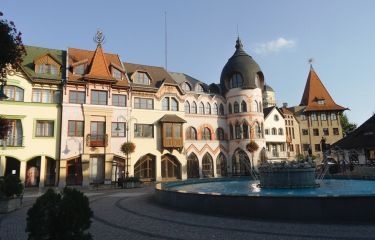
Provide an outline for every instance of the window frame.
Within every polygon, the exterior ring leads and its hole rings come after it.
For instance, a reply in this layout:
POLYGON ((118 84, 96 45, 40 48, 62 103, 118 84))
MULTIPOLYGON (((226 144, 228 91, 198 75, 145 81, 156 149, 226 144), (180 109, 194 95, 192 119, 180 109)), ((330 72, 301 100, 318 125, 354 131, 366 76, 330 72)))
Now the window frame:
POLYGON ((154 124, 147 124, 135 123, 134 126, 134 138, 154 138, 154 124), (151 136, 145 136, 144 133, 147 132, 143 129, 146 127, 150 127, 151 129, 151 134, 152 132, 151 136), (139 131, 139 127, 142 131, 141 132, 139 131), (139 133, 143 133, 141 134, 137 134, 139 133))
POLYGON ((150 98, 146 98, 134 97, 134 109, 152 110, 154 110, 154 99, 150 98), (145 101, 144 106, 145 104, 145 108, 142 107, 142 101, 145 101), (137 104, 136 100, 139 100, 138 106, 135 104, 137 104), (151 102, 151 107, 149 107, 149 102, 151 102))
POLYGON ((55 135, 55 121, 53 120, 36 120, 35 125, 35 129, 34 136, 38 138, 53 138, 55 135), (46 125, 48 124, 52 124, 52 129, 51 127, 52 133, 49 135, 45 135, 46 131, 48 128, 48 126, 46 130, 46 125), (42 129, 43 132, 42 135, 39 135, 38 132, 38 124, 42 124, 43 128, 42 129))
POLYGON ((5 100, 9 101, 24 102, 24 89, 20 87, 13 85, 5 85, 4 88, 4 93, 8 98, 5 100), (22 93, 21 98, 21 100, 17 100, 15 99, 20 98, 19 93, 22 93), (11 95, 8 93, 12 92, 12 94, 11 95), (13 95, 14 97, 10 96, 13 95), (11 90, 13 91, 10 91, 11 90))
POLYGON ((84 135, 84 121, 78 120, 68 120, 68 130, 67 135, 70 137, 83 137, 84 135), (71 124, 69 123, 74 123, 74 131, 70 131, 71 129, 71 124), (79 129, 78 125, 79 124, 83 125, 81 126, 81 130, 82 129, 80 133, 78 130, 79 129), (70 133, 74 132, 73 133, 73 134, 70 133))
POLYGON ((112 122, 111 125, 111 137, 126 137, 126 130, 127 132, 126 126, 126 122, 112 122), (123 126, 121 127, 120 127, 120 131, 117 131, 116 129, 118 126, 123 126), (115 128, 114 127, 115 125, 115 128))
POLYGON ((83 91, 70 90, 69 93, 69 103, 74 104, 85 104, 86 97, 86 93, 83 91), (83 95, 83 102, 79 102, 78 99, 79 101, 79 95, 83 94, 81 95, 83 95), (71 94, 76 94, 76 98, 73 98, 77 101, 70 101, 72 100, 71 96, 73 95, 71 94))
POLYGON ((127 105, 127 95, 121 94, 112 94, 112 106, 122 107, 126 107, 127 105), (119 100, 121 99, 119 98, 124 98, 124 103, 125 104, 121 105, 119 100), (117 101, 115 101, 115 98, 117 98, 117 101))
POLYGON ((90 101, 90 104, 95 105, 108 105, 108 91, 105 91, 93 89, 91 90, 90 99, 91 97, 90 101), (103 103, 102 100, 104 100, 100 98, 101 94, 103 94, 104 92, 106 96, 105 103, 106 104, 101 104, 103 103), (97 102, 94 103, 94 99, 93 101, 95 95, 94 94, 94 93, 97 94, 98 98, 97 102))

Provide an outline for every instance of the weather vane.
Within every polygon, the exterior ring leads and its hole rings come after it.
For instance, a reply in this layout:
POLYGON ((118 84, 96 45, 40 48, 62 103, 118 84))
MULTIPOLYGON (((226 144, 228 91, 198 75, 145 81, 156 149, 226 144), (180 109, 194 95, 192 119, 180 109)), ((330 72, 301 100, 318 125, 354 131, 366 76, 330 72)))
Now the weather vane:
POLYGON ((105 37, 102 31, 98 29, 93 39, 95 43, 96 42, 99 46, 100 45, 104 42, 105 37))
POLYGON ((308 62, 310 65, 311 66, 313 65, 311 64, 315 61, 314 60, 313 58, 309 58, 308 61, 308 62))

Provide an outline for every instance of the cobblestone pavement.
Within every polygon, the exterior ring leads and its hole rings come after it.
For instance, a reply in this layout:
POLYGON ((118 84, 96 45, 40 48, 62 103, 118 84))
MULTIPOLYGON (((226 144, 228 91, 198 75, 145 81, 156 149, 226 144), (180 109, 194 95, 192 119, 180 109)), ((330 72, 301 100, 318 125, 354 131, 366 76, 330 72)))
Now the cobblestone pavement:
MULTIPOLYGON (((152 186, 139 189, 129 190, 101 190, 97 192, 90 191, 86 193, 90 200, 94 215, 90 231, 96 239, 171 239, 175 240, 182 239, 295 239, 375 239, 375 226, 371 224, 329 224, 301 223, 266 221, 209 215, 186 212, 163 207, 155 203, 152 197, 153 190, 152 186)), ((27 236, 24 231, 27 210, 35 200, 36 195, 29 195, 24 198, 24 207, 16 212, 0 216, 0 240, 13 239, 26 239, 27 236)))

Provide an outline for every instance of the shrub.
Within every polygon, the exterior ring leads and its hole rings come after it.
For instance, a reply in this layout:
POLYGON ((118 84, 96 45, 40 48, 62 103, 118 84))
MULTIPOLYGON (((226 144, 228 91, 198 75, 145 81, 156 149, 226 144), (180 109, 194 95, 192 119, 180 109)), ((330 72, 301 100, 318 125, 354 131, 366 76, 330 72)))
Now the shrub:
POLYGON ((23 186, 20 180, 17 176, 13 175, 8 175, 8 176, 0 178, 0 196, 2 195, 8 198, 11 198, 15 196, 20 196, 23 191, 23 186))
POLYGON ((32 207, 27 211, 27 221, 26 232, 28 232, 28 239, 31 240, 37 239, 74 240, 89 240, 93 238, 87 231, 90 227, 93 214, 89 206, 89 199, 76 189, 64 188, 60 194, 49 188, 46 193, 39 197, 32 207))
POLYGON ((135 150, 135 144, 131 142, 126 142, 124 143, 123 143, 121 147, 121 151, 125 154, 133 153, 135 150))

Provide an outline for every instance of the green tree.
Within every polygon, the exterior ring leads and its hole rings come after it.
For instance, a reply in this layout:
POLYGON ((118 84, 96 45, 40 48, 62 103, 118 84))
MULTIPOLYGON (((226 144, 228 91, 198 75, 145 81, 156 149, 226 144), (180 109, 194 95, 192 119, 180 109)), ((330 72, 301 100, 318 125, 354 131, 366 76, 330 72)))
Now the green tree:
POLYGON ((346 114, 342 114, 341 116, 340 114, 340 121, 343 131, 344 135, 346 135, 357 128, 357 124, 352 122, 349 122, 348 118, 346 114))

